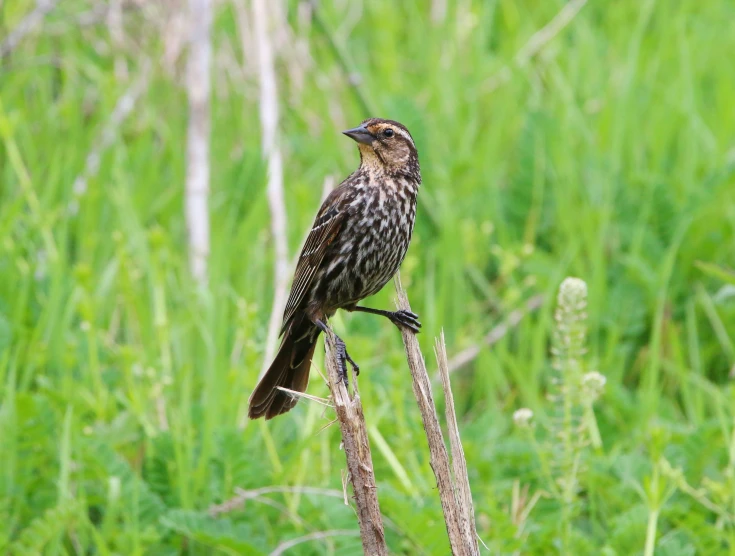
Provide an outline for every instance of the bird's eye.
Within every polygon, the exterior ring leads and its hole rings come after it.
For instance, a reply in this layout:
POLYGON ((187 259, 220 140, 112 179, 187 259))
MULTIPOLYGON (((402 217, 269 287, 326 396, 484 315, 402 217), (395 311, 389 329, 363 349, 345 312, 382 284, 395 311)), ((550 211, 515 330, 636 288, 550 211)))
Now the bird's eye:
POLYGON ((384 136, 389 138, 394 136, 394 131, 390 128, 388 128, 384 130, 383 133, 384 136))

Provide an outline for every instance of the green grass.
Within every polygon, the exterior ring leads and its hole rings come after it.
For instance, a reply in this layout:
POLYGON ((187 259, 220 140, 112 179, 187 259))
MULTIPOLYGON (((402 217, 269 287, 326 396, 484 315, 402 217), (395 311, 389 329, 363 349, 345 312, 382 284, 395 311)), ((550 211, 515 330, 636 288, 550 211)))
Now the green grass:
MULTIPOLYGON (((515 66, 514 55, 563 7, 561 0, 448 1, 445 19, 432 21, 429 1, 320 2, 320 24, 306 21, 295 0, 288 2, 288 22, 309 53, 296 55, 288 42, 278 61, 290 251, 295 252, 317 208, 325 176, 346 176, 358 161, 355 147, 338 132, 372 114, 395 118, 409 126, 419 146, 424 182, 414 239, 401 275, 424 326, 420 339, 428 358, 435 338, 444 328, 449 356, 472 344, 533 294, 546 294, 544 306, 452 378, 481 537, 494 554, 735 554, 735 396, 730 377, 735 367, 735 124, 734 5, 727 0, 591 2, 525 66, 515 66), (593 411, 602 446, 594 446, 584 399, 568 398, 567 419, 560 419, 559 378, 551 359, 556 291, 565 276, 580 276, 588 286, 584 371, 602 372, 608 381, 593 411), (361 77, 358 96, 335 56, 334 46, 361 77), (535 411, 531 428, 513 427, 513 412, 524 406, 535 411), (559 494, 572 474, 577 485, 559 494), (509 79, 496 81, 508 65, 509 79)), ((319 531, 357 529, 355 514, 340 498, 291 490, 263 495, 214 519, 208 508, 234 497, 235 489, 302 486, 340 490, 345 461, 331 412, 306 402, 271 423, 245 422, 246 402, 261 366, 272 295, 272 254, 252 52, 243 52, 234 6, 220 2, 214 28, 215 54, 212 148, 212 250, 207 291, 198 290, 187 273, 183 195, 187 104, 180 65, 165 68, 160 59, 171 30, 134 10, 125 13, 127 43, 116 47, 105 24, 77 26, 74 15, 92 8, 85 0, 63 2, 0 65, 0 549, 13 554, 267 554, 281 542, 319 531), (73 187, 114 108, 140 70, 143 51, 155 61, 149 85, 101 158, 83 193, 73 187), (128 63, 129 79, 114 73, 116 57, 128 63)), ((359 383, 368 422, 388 545, 397 554, 447 554, 448 546, 435 482, 397 331, 379 318, 340 314, 333 321, 363 369, 359 383)), ((297 545, 290 553, 361 553, 360 537, 341 535, 297 545)), ((30 0, 0 3, 0 41, 36 4, 30 0)), ((392 306, 392 286, 369 301, 375 307, 392 306)), ((326 388, 315 372, 308 392, 326 397, 326 388)))

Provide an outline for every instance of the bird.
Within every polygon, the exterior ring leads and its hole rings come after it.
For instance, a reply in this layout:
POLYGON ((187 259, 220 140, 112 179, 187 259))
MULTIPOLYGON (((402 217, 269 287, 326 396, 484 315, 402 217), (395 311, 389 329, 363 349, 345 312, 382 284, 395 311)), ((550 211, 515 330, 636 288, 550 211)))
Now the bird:
MULTIPOLYGON (((314 350, 320 332, 328 333, 326 322, 339 309, 385 316, 397 326, 418 334, 421 327, 417 314, 405 310, 392 311, 363 307, 357 303, 378 292, 397 272, 406 254, 413 232, 421 175, 417 149, 409 130, 397 121, 379 118, 368 118, 357 127, 341 132, 356 142, 360 156, 360 166, 326 197, 317 214, 298 259, 289 296, 285 307, 280 335, 282 340, 274 360, 253 391, 249 400, 249 419, 272 418, 290 411, 299 399, 280 388, 304 393, 307 387, 314 350)), ((342 339, 335 335, 335 349, 339 365, 340 380, 348 385, 347 362, 359 373, 359 367, 350 356, 342 339)))

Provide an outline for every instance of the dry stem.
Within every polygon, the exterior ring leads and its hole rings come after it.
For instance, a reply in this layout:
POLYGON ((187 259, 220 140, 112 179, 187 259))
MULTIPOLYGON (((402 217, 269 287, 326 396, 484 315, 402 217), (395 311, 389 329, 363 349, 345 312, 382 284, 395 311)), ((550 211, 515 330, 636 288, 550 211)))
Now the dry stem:
POLYGON ((368 555, 388 555, 385 539, 382 519, 378 502, 376 485, 368 437, 360 396, 355 383, 354 394, 351 398, 345 384, 340 380, 334 345, 334 336, 331 332, 325 340, 326 352, 326 365, 329 382, 342 435, 342 440, 347 461, 350 482, 352 483, 364 553, 368 555))
POLYGON ((35 29, 43 20, 46 15, 57 5, 58 0, 38 0, 34 9, 14 28, 0 44, 0 60, 11 53, 28 33, 35 29))
MULTIPOLYGON (((402 333, 407 359, 411 371, 413 389, 420 411, 430 450, 430 463, 436 478, 451 548, 453 555, 474 555, 479 554, 471 500, 464 456, 454 452, 455 444, 459 445, 458 431, 452 440, 455 470, 457 474, 457 467, 463 467, 457 478, 459 493, 456 493, 449 459, 431 389, 431 383, 417 338, 411 331, 404 329, 402 333)), ((400 276, 396 274, 395 283, 398 296, 397 305, 400 310, 411 311, 407 295, 400 282, 400 276)), ((453 402, 450 396, 447 401, 447 411, 453 411, 453 402)), ((456 428, 456 418, 453 417, 450 426, 456 428)))
POLYGON ((255 499, 269 494, 282 493, 310 494, 342 498, 342 492, 338 490, 304 486, 271 486, 257 489, 247 490, 239 488, 235 488, 235 495, 222 503, 210 506, 209 513, 212 517, 216 517, 220 515, 229 513, 235 510, 242 508, 247 500, 255 499))
POLYGON ((479 549, 476 542, 477 536, 474 517, 474 510, 465 456, 460 439, 449 375, 446 348, 443 330, 440 338, 435 340, 435 352, 445 398, 445 412, 452 456, 452 464, 456 489, 456 494, 461 516, 461 523, 464 539, 475 539, 474 549, 476 554, 479 549))
POLYGON ((455 371, 472 361, 479 355, 482 347, 489 347, 501 340, 512 328, 516 327, 525 316, 541 307, 544 301, 544 296, 540 294, 529 299, 526 303, 524 308, 517 309, 509 313, 505 321, 492 328, 485 336, 480 344, 471 345, 452 357, 448 364, 448 369, 450 373, 455 371))
POLYGON ((274 48, 271 42, 272 28, 272 19, 269 12, 277 8, 276 4, 265 0, 253 0, 252 4, 253 16, 252 20, 257 47, 260 94, 259 100, 263 155, 267 159, 268 171, 267 197, 271 218, 271 228, 275 249, 274 276, 274 295, 261 377, 265 372, 274 355, 283 312, 288 292, 289 267, 286 225, 287 221, 283 185, 283 170, 282 155, 278 140, 279 107, 274 55, 274 48))
POLYGON ((270 556, 279 556, 291 548, 299 544, 316 540, 321 540, 336 536, 348 536, 355 535, 357 532, 353 530, 329 530, 311 533, 300 537, 283 542, 277 546, 275 550, 270 553, 270 556))
POLYGON ((190 46, 187 63, 187 89, 189 101, 189 120, 187 138, 186 214, 189 244, 190 267, 192 275, 199 284, 205 285, 207 281, 207 263, 210 249, 208 204, 210 167, 209 161, 210 109, 210 81, 211 45, 210 32, 212 17, 212 0, 189 0, 190 46))
POLYGON ((75 179, 73 183, 74 199, 70 202, 69 209, 71 213, 75 213, 78 208, 78 198, 87 192, 89 179, 98 174, 101 158, 105 150, 111 146, 117 137, 124 122, 133 111, 138 100, 146 91, 148 87, 151 73, 151 61, 143 57, 139 73, 123 94, 118 99, 113 110, 104 125, 100 134, 93 143, 85 161, 84 169, 75 179))

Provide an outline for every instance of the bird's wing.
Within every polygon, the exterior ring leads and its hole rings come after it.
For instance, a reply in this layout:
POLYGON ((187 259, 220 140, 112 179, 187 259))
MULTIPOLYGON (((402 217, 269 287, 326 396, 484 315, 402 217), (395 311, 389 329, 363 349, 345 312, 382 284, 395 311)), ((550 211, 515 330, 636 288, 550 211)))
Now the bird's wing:
POLYGON ((345 188, 338 188, 331 192, 321 207, 299 257, 289 297, 285 308, 281 333, 283 334, 291 318, 304 300, 327 249, 339 232, 347 214, 347 207, 343 202, 345 188))

